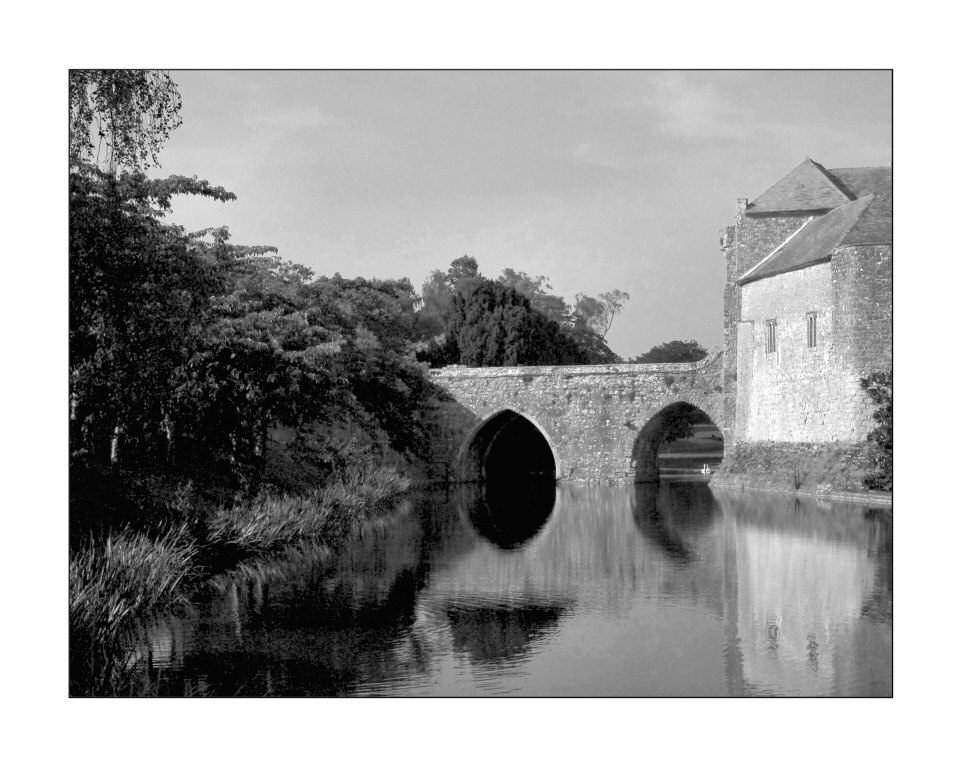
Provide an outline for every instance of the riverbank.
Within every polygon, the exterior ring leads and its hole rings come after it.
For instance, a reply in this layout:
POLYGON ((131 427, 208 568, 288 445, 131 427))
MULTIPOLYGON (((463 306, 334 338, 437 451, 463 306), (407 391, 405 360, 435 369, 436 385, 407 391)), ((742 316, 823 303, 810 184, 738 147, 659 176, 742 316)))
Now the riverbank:
POLYGON ((711 479, 711 487, 771 492, 891 505, 892 493, 867 490, 865 481, 875 469, 870 446, 865 444, 760 442, 737 444, 725 450, 723 462, 711 479))
MULTIPOLYGON (((229 503, 210 504, 210 496, 188 486, 164 499, 151 496, 124 526, 116 521, 116 498, 105 497, 104 517, 112 526, 86 530, 87 540, 72 547, 69 573, 70 695, 99 696, 143 694, 131 688, 131 673, 123 664, 124 649, 141 621, 155 613, 188 602, 190 593, 209 579, 251 560, 275 554, 296 543, 312 543, 334 548, 347 542, 359 523, 390 515, 394 499, 412 486, 409 479, 391 467, 360 469, 316 491, 296 494, 265 490, 249 498, 238 498, 229 503)), ((97 515, 95 507, 76 510, 75 526, 97 515)), ((86 503, 97 505, 91 497, 86 503)))

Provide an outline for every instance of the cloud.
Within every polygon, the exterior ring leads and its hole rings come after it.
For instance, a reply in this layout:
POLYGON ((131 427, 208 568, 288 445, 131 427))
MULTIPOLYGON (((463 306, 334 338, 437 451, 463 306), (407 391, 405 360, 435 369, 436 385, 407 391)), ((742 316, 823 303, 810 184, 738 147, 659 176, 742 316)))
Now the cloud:
POLYGON ((698 82, 687 73, 660 73, 649 81, 650 86, 642 96, 633 102, 633 106, 642 108, 653 117, 655 126, 660 132, 683 138, 740 138, 756 124, 756 114, 754 109, 739 105, 722 94, 714 83, 698 82))
POLYGON ((684 143, 697 142, 724 146, 751 147, 753 152, 761 154, 786 154, 795 157, 830 155, 835 147, 850 146, 852 132, 856 127, 837 118, 837 123, 826 121, 817 105, 808 102, 806 95, 794 93, 790 88, 778 89, 772 97, 768 73, 715 73, 711 78, 701 73, 675 72, 651 73, 642 86, 622 93, 621 108, 644 121, 650 130, 684 143), (762 91, 761 84, 770 86, 762 91))

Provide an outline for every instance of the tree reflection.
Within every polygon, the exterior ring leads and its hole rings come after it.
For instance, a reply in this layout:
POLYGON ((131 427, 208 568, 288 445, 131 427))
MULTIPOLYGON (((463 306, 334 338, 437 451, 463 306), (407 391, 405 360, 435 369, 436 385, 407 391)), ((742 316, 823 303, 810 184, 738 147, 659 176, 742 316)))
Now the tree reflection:
POLYGON ((446 611, 452 632, 454 648, 468 654, 472 662, 484 665, 501 665, 508 661, 526 656, 534 642, 554 630, 564 610, 564 606, 556 605, 526 604, 506 606, 453 606, 446 611))

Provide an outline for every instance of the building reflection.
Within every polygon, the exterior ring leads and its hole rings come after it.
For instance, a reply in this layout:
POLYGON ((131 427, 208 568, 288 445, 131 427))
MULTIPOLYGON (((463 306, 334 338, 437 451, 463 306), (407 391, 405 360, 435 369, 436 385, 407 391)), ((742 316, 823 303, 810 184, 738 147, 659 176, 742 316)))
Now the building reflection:
POLYGON ((716 493, 723 515, 723 531, 729 553, 724 581, 729 583, 727 611, 729 654, 737 654, 739 668, 730 668, 741 677, 729 680, 734 693, 816 696, 835 695, 850 689, 866 690, 863 694, 890 695, 890 632, 861 632, 864 606, 876 603, 877 595, 889 592, 890 576, 877 561, 890 539, 890 522, 880 518, 876 525, 865 525, 859 509, 834 504, 828 509, 820 508, 817 500, 768 494, 721 491, 716 493), (876 641, 886 633, 889 641, 876 641))

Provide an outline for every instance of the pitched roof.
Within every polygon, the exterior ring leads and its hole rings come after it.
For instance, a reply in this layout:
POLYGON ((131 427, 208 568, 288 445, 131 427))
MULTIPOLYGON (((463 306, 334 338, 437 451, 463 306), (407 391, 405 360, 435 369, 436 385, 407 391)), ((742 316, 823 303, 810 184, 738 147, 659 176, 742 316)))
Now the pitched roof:
POLYGON ((892 192, 892 167, 863 167, 861 168, 847 168, 831 169, 826 172, 837 181, 841 189, 856 198, 872 194, 884 197, 890 197, 892 192))
POLYGON ((892 222, 890 199, 869 195, 840 206, 825 215, 812 218, 767 257, 737 280, 740 285, 829 260, 836 249, 846 245, 891 243, 892 222))
POLYGON ((754 215, 779 212, 801 212, 830 210, 851 201, 856 196, 842 189, 837 179, 831 176, 822 166, 807 158, 789 173, 747 206, 746 215, 754 215))
POLYGON ((893 240, 893 213, 890 196, 883 196, 875 194, 870 196, 873 200, 860 216, 839 244, 839 246, 854 245, 883 244, 891 244, 893 240))

